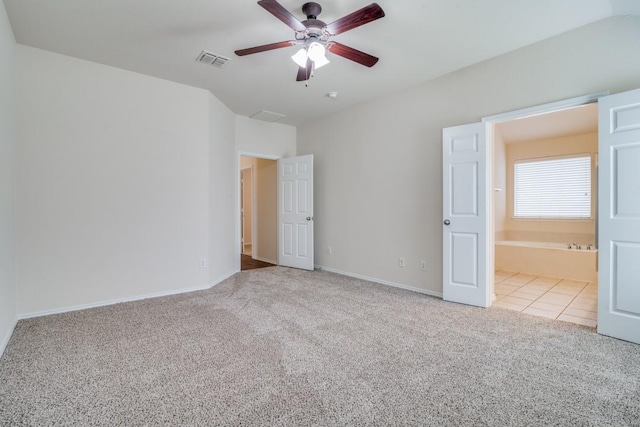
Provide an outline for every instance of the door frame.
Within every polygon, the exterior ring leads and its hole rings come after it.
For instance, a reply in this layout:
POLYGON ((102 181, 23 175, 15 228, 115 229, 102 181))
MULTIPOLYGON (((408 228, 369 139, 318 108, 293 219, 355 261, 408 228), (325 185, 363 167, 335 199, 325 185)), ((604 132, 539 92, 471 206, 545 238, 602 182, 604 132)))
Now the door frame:
POLYGON ((251 253, 252 259, 254 256, 254 249, 255 245, 253 244, 254 238, 253 230, 255 229, 255 215, 253 215, 253 208, 255 204, 255 195, 254 186, 255 182, 253 165, 246 167, 241 167, 240 171, 241 175, 241 184, 240 186, 241 190, 240 195, 241 217, 240 227, 241 233, 241 254, 244 254, 245 245, 244 232, 245 225, 244 220, 246 213, 242 211, 247 207, 243 206, 245 186, 242 182, 243 177, 243 173, 250 172, 249 176, 251 181, 250 185, 251 191, 250 195, 251 211, 251 216, 250 220, 251 224, 252 249, 251 253))
MULTIPOLYGON (((241 203, 242 194, 240 181, 242 168, 241 163, 241 157, 248 157, 278 161, 283 156, 260 153, 243 151, 238 150, 236 158, 235 190, 236 198, 236 212, 235 216, 236 226, 236 242, 235 253, 238 254, 235 267, 236 271, 240 271, 241 265, 242 244, 241 203)), ((252 234, 255 229, 255 215, 252 215, 252 234)), ((253 197, 253 184, 255 181, 252 174, 252 196, 252 206, 255 201, 253 197)), ((252 240, 252 256, 254 253, 254 246, 252 240)))
MULTIPOLYGON (((494 145, 493 125, 502 122, 555 112, 597 102, 599 98, 610 95, 610 91, 603 91, 576 97, 506 112, 480 118, 482 123, 486 123, 487 140, 486 149, 486 165, 490 180, 487 188, 493 190, 493 156, 492 156, 494 145)), ((487 201, 489 220, 488 238, 486 240, 487 247, 485 248, 487 255, 487 270, 493 276, 495 269, 494 249, 495 242, 493 194, 493 191, 487 191, 487 201)), ((492 279, 490 286, 491 286, 491 304, 495 299, 494 283, 492 279)), ((598 207, 596 204, 595 210, 597 216, 598 207)))

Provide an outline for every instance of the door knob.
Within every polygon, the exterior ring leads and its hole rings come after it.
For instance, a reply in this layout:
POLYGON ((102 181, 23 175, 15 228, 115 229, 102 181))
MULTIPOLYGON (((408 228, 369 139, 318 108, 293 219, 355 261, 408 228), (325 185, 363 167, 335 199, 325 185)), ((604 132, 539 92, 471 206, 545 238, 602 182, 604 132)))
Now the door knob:
POLYGON ((313 217, 306 217, 306 220, 309 221, 313 220, 313 217))
POLYGON ((444 225, 448 226, 451 223, 449 219, 445 219, 444 221, 444 225))

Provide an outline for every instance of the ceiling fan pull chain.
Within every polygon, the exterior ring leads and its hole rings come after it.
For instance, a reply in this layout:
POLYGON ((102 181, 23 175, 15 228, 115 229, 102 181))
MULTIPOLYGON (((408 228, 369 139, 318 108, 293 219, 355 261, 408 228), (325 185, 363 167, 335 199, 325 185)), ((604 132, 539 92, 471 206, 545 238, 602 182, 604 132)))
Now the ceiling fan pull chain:
POLYGON ((313 62, 311 62, 311 70, 309 74, 309 78, 305 81, 305 87, 308 87, 310 79, 314 77, 315 67, 315 63, 313 62))

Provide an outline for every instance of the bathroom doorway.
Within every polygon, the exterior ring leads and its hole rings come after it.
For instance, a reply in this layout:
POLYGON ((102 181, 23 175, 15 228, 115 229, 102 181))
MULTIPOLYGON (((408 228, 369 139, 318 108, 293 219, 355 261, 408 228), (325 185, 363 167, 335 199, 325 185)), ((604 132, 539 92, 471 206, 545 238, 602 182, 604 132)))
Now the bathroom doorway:
POLYGON ((597 102, 573 108, 492 124, 492 217, 494 241, 494 306, 526 313, 595 327, 597 318, 597 201, 598 111, 597 102))

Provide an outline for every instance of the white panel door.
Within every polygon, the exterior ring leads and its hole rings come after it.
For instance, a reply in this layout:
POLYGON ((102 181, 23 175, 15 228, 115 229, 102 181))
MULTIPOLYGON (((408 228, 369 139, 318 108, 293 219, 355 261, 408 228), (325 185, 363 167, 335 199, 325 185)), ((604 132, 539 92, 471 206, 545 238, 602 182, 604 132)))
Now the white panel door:
POLYGON ((598 186, 599 196, 599 277, 598 332, 600 333, 640 344, 640 89, 605 97, 599 99, 599 180, 598 186))
POLYGON ((485 122, 443 129, 443 300, 484 307, 489 307, 491 289, 487 265, 488 259, 488 247, 487 236, 489 228, 487 203, 488 193, 486 136, 487 128, 485 122))
POLYGON ((278 216, 279 250, 278 261, 279 265, 309 270, 314 270, 313 187, 313 155, 297 156, 278 160, 278 216))

